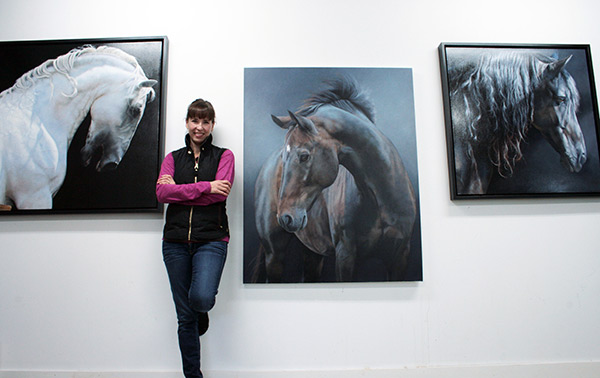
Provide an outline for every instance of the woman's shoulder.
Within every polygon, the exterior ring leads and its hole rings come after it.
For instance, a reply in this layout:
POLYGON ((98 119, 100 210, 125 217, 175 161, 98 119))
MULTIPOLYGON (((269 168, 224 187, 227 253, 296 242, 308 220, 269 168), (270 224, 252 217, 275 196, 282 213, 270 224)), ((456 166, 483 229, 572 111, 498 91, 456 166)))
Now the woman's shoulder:
POLYGON ((234 159, 234 155, 232 151, 231 150, 226 148, 222 148, 221 159, 225 159, 232 160, 234 159))
POLYGON ((186 146, 185 146, 178 149, 172 151, 166 156, 170 155, 173 157, 184 154, 186 154, 190 153, 189 150, 190 149, 186 146))
POLYGON ((219 153, 223 155, 224 154, 233 155, 233 152, 229 149, 225 147, 220 146, 213 144, 211 144, 212 148, 214 148, 219 151, 219 153))

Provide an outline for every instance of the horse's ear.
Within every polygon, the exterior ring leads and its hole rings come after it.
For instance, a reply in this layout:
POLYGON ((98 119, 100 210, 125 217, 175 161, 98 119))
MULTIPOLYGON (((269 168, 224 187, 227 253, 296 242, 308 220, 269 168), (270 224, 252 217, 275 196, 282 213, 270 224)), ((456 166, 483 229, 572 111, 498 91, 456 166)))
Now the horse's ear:
POLYGON ((308 118, 303 116, 297 115, 296 115, 290 111, 288 111, 291 118, 297 124, 306 132, 316 135, 318 134, 318 132, 313 122, 308 118))
POLYGON ((280 127, 284 129, 288 129, 291 125, 291 121, 290 117, 282 117, 271 115, 272 119, 276 125, 277 124, 280 127))
POLYGON ((154 101, 154 100, 156 96, 155 91, 152 89, 151 89, 148 94, 147 97, 147 102, 151 102, 154 101))
POLYGON ((138 86, 139 88, 148 87, 152 87, 158 83, 157 80, 149 79, 147 80, 145 80, 139 83, 138 86))
POLYGON ((145 88, 149 89, 147 96, 147 102, 152 102, 155 98, 155 92, 153 88, 152 87, 158 83, 156 80, 150 79, 148 79, 138 83, 138 88, 141 89, 145 89, 145 88))
POLYGON ((542 80, 548 81, 552 80, 558 76, 560 72, 561 72, 572 57, 572 54, 568 57, 551 63, 548 63, 544 69, 542 76, 542 80))

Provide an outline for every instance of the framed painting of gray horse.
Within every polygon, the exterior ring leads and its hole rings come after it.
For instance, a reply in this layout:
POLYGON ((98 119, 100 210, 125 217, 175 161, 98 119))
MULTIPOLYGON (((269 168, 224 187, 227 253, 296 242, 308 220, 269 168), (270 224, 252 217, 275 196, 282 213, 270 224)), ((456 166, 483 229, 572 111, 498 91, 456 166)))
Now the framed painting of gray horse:
POLYGON ((246 68, 245 73, 244 162, 244 283, 300 283, 398 281, 420 281, 422 277, 420 224, 412 70, 395 68, 246 68))
POLYGON ((441 43, 439 50, 445 116, 451 199, 587 196, 600 196, 600 165, 598 141, 598 107, 589 45, 518 45, 441 43))
POLYGON ((163 132, 166 85, 167 37, 136 38, 0 42, 0 215, 115 212, 160 212, 162 208, 155 196, 155 185, 163 153, 163 132))

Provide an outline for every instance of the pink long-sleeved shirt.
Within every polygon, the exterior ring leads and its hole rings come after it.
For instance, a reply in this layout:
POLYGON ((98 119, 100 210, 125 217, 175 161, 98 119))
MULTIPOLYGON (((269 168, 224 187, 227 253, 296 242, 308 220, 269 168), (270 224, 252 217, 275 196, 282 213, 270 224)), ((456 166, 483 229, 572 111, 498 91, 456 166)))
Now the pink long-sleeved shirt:
MULTIPOLYGON (((225 201, 228 197, 217 194, 211 194, 210 182, 206 181, 200 181, 200 182, 188 184, 156 184, 156 193, 158 201, 162 203, 176 203, 186 205, 202 206, 225 201)), ((234 154, 229 150, 225 150, 221 156, 215 178, 215 180, 227 180, 233 185, 235 170, 234 154)), ((174 161, 171 152, 165 158, 162 163, 159 177, 166 175, 174 176, 174 161)))

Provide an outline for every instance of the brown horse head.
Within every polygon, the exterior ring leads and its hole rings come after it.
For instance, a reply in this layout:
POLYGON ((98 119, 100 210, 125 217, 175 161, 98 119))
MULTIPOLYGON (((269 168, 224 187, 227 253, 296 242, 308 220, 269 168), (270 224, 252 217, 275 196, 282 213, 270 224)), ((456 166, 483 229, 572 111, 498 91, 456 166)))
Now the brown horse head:
POLYGON ((307 213, 323 189, 331 185, 334 181, 338 173, 339 164, 336 145, 327 132, 320 125, 319 117, 305 117, 289 112, 289 116, 281 117, 272 116, 273 121, 279 126, 288 130, 281 156, 282 164, 282 176, 278 195, 277 214, 279 224, 288 232, 295 232, 304 228, 308 222, 307 213))

